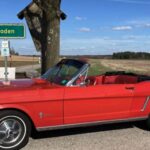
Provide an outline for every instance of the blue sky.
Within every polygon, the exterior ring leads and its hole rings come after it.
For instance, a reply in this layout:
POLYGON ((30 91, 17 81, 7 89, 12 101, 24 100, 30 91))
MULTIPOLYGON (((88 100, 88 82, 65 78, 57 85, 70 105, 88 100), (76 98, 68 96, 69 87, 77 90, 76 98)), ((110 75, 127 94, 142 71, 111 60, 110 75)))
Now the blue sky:
MULTIPOLYGON (((68 16, 67 20, 61 22, 61 49, 60 53, 68 55, 80 54, 87 54, 91 55, 102 54, 112 54, 113 52, 124 51, 141 51, 150 52, 150 0, 62 0, 62 9, 68 16)), ((0 0, 0 7, 1 5, 0 14, 0 23, 18 23, 22 22, 26 24, 25 20, 19 20, 16 15, 21 10, 29 3, 32 1, 30 0, 0 0)), ((36 51, 27 27, 26 28, 27 32, 26 39, 22 40, 11 40, 11 46, 15 48, 19 53, 24 54, 36 54, 36 51)))

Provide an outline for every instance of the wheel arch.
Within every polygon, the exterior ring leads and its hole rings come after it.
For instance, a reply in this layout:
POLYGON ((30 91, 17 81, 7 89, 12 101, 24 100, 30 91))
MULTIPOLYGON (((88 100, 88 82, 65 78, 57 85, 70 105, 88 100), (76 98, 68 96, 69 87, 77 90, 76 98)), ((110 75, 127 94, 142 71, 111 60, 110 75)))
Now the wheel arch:
POLYGON ((21 109, 17 108, 13 108, 9 107, 11 108, 6 108, 0 109, 0 112, 5 111, 16 111, 21 113, 26 116, 29 120, 30 121, 32 130, 36 130, 36 127, 33 120, 27 112, 21 109))

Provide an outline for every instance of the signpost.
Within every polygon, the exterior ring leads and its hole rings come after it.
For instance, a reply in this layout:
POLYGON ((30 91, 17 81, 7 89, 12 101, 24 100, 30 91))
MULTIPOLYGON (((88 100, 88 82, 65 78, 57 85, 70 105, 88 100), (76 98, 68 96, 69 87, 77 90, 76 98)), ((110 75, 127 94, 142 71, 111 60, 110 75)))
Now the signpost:
POLYGON ((10 56, 10 42, 7 40, 3 41, 2 42, 1 53, 1 57, 2 55, 5 59, 4 58, 5 64, 5 74, 4 72, 5 76, 5 80, 7 83, 8 79, 8 71, 6 70, 8 70, 7 66, 8 68, 8 64, 7 61, 8 63, 7 57, 10 56))
POLYGON ((1 56, 6 57, 10 56, 10 42, 7 40, 3 41, 2 40, 1 52, 1 56))
POLYGON ((0 24, 0 38, 5 40, 2 41, 1 50, 1 57, 2 55, 5 59, 4 58, 5 64, 5 82, 8 82, 8 62, 7 57, 11 56, 10 55, 10 42, 6 39, 14 39, 25 38, 25 26, 22 24, 0 24))

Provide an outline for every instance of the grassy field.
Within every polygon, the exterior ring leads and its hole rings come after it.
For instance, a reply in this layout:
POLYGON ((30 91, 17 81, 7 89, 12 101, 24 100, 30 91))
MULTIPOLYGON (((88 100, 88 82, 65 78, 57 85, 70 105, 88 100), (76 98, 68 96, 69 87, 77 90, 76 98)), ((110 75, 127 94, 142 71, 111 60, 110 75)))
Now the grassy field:
POLYGON ((122 71, 131 72, 135 73, 140 74, 150 75, 150 61, 146 60, 120 60, 104 59, 90 59, 89 62, 91 65, 91 69, 89 70, 91 75, 96 74, 101 74, 108 71, 122 71))
POLYGON ((112 70, 123 71, 131 72, 141 74, 145 74, 150 75, 150 61, 148 60, 112 60, 102 59, 104 60, 100 60, 101 65, 112 69, 112 70))

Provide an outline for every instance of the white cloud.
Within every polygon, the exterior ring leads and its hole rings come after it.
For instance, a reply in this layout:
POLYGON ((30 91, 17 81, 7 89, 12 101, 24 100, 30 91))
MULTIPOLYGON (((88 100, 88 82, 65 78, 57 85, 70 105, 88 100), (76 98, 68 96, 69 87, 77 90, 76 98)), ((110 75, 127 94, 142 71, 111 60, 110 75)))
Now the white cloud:
POLYGON ((141 51, 150 52, 150 36, 146 36, 130 35, 125 36, 127 37, 122 36, 124 37, 116 38, 110 37, 106 40, 104 37, 98 38, 74 38, 62 39, 61 42, 61 54, 72 55, 82 55, 86 54, 90 55, 103 54, 111 54, 114 52, 121 51, 119 50, 125 51, 129 50, 130 51, 141 51))
POLYGON ((127 23, 131 25, 132 27, 136 28, 140 28, 145 29, 150 28, 150 19, 144 19, 146 20, 142 19, 144 20, 132 20, 125 23, 127 23))
POLYGON ((134 28, 131 26, 115 26, 117 27, 113 27, 112 30, 119 31, 132 30, 134 28))
POLYGON ((85 17, 76 16, 75 18, 78 22, 79 21, 87 20, 87 18, 85 17))
POLYGON ((91 29, 87 27, 83 27, 78 30, 81 32, 91 32, 91 29))
POLYGON ((148 24, 145 24, 145 28, 146 27, 150 28, 150 23, 146 23, 148 24))
POLYGON ((126 23, 138 28, 142 28, 141 27, 143 28, 146 27, 150 27, 150 19, 141 19, 143 20, 140 19, 138 20, 131 20, 126 22, 126 23))
POLYGON ((145 39, 145 36, 135 35, 126 35, 122 36, 123 41, 124 40, 128 40, 126 39, 130 40, 134 40, 141 39, 144 37, 145 39))

